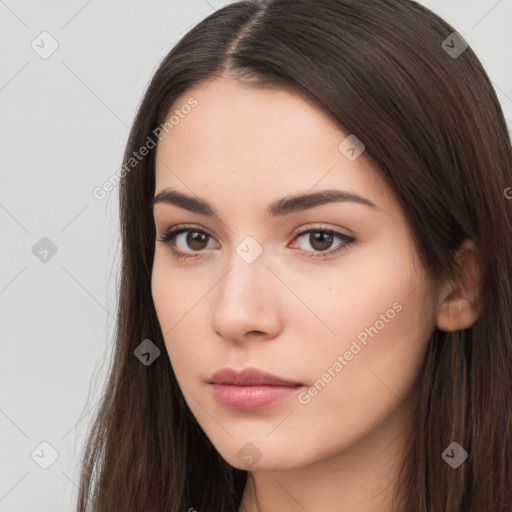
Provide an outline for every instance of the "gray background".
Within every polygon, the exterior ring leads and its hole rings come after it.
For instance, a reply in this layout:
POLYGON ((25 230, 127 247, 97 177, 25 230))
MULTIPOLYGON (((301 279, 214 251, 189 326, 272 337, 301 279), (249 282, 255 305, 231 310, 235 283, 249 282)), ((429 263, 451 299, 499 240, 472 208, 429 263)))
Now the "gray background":
MULTIPOLYGON (((122 152, 135 111, 153 71, 178 38, 201 19, 229 2, 198 0, 151 1, 103 0, 32 1, 0 0, 0 47, 1 57, 0 92, 1 123, 0 224, 1 235, 0 266, 0 454, 0 512, 72 511, 77 495, 77 466, 85 434, 102 389, 110 351, 116 311, 115 287, 119 258, 117 188, 100 201, 91 193, 120 168, 122 152), (51 41, 38 36, 46 30, 60 46, 45 60, 30 46, 34 40, 40 52, 49 50, 51 41), (46 470, 40 466, 52 462, 52 448, 40 443, 47 442, 59 455, 46 470), (56 254, 40 252, 50 244, 57 249, 56 254)), ((426 0, 421 2, 449 21, 480 57, 496 89, 510 128, 512 121, 512 0, 426 0)))

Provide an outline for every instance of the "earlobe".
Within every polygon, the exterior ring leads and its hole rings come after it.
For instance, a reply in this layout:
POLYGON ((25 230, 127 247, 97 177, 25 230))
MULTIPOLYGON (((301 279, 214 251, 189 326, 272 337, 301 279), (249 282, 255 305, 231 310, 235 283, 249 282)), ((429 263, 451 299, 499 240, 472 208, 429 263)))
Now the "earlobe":
POLYGON ((437 316, 437 326, 440 330, 449 332, 461 330, 470 327, 476 320, 479 314, 471 307, 471 303, 466 299, 461 298, 457 299, 447 300, 440 305, 437 316))
POLYGON ((446 283, 439 298, 437 314, 437 329, 450 332, 465 329, 474 324, 481 312, 483 306, 482 301, 483 267, 481 255, 475 243, 468 238, 458 249, 455 257, 456 267, 455 282, 446 283))

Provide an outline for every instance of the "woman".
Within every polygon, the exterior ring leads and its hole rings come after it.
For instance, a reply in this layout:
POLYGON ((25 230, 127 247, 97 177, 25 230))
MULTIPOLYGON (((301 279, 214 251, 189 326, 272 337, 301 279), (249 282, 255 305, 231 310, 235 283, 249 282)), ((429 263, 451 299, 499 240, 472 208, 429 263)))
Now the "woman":
POLYGON ((101 408, 89 436, 83 463, 78 510, 117 511, 370 511, 461 512, 512 511, 512 413, 509 400, 512 395, 512 225, 507 191, 512 185, 512 151, 503 114, 491 84, 477 57, 453 28, 429 10, 409 0, 276 0, 269 2, 238 1, 212 14, 185 35, 162 62, 142 100, 126 149, 120 193, 123 253, 115 357, 101 408))

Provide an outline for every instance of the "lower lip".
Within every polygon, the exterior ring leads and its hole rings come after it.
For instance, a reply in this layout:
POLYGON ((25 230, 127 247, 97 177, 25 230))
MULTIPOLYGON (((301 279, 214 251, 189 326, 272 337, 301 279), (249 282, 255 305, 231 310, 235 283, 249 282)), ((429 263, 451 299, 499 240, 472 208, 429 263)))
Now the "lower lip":
POLYGON ((233 410, 250 411, 258 410, 266 408, 281 401, 291 396, 297 392, 301 385, 293 386, 258 385, 246 386, 218 384, 211 383, 210 385, 213 395, 217 402, 226 407, 233 410))

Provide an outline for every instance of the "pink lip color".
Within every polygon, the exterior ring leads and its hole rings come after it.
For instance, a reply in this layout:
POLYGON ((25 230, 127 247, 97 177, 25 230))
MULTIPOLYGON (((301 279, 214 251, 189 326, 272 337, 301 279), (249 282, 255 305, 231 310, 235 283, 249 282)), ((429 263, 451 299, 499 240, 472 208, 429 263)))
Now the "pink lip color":
POLYGON ((234 410, 249 411, 260 410, 270 406, 294 394, 301 385, 289 386, 267 385, 239 385, 221 384, 209 383, 210 387, 217 402, 226 407, 234 410))
POLYGON ((234 410, 251 411, 263 409, 284 399, 295 393, 302 387, 301 383, 284 379, 272 374, 253 367, 247 367, 240 371, 232 368, 224 368, 214 373, 207 381, 217 402, 226 407, 234 410))

